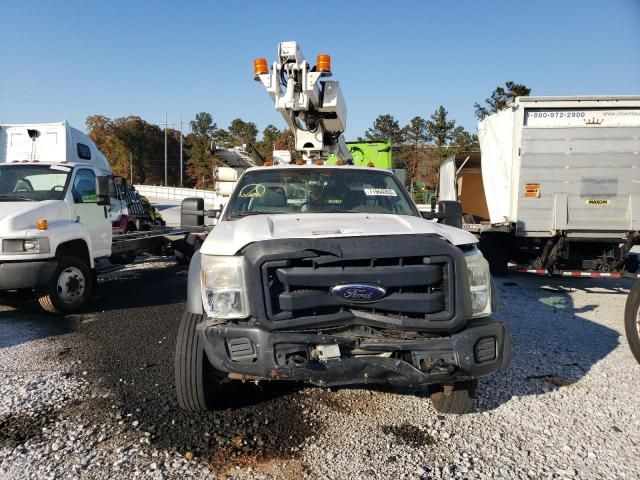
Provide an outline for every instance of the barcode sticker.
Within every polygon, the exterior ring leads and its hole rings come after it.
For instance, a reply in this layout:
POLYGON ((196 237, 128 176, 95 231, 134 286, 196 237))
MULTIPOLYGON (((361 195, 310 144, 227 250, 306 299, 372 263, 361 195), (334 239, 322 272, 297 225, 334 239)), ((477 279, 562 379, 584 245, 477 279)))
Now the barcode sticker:
POLYGON ((366 189, 365 187, 364 191, 366 196, 387 196, 396 197, 397 193, 392 189, 366 189))

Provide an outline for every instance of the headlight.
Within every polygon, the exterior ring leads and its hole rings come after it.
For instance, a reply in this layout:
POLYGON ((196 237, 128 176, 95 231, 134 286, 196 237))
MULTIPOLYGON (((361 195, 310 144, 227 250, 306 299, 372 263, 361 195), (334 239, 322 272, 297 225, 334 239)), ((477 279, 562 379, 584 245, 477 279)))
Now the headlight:
POLYGON ((48 253, 50 250, 50 246, 49 239, 45 237, 41 238, 11 239, 2 239, 2 253, 12 253, 16 254, 25 253, 48 253))
POLYGON ((491 308, 491 279, 489 265, 487 261, 478 249, 475 248, 465 254, 465 258, 469 279, 471 293, 472 311, 472 317, 474 318, 487 316, 492 313, 491 308))
POLYGON ((201 255, 202 297, 203 303, 207 316, 217 318, 227 319, 234 318, 243 318, 248 316, 248 306, 243 266, 243 257, 233 256, 215 256, 201 255))

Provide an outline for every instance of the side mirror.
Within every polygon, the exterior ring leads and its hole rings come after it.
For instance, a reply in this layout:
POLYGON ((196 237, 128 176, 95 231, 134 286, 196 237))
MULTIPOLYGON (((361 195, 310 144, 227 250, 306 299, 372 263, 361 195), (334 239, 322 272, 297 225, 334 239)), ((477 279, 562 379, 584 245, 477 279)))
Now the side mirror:
POLYGON ((440 223, 459 228, 462 228, 463 223, 462 220, 462 208, 460 203, 456 201, 440 201, 438 205, 438 218, 441 220, 440 223))
POLYGON ((204 199, 197 197, 190 197, 184 199, 181 204, 181 226, 187 226, 200 227, 204 225, 204 218, 205 214, 204 207, 204 199))
POLYGON ((96 195, 98 199, 98 204, 103 205, 109 205, 109 185, 111 178, 108 176, 96 176, 96 195))
POLYGON ((420 211, 421 216, 425 219, 429 220, 433 220, 437 215, 435 211, 420 211))
POLYGON ((221 209, 217 210, 207 210, 206 213, 207 218, 209 218, 218 219, 221 215, 222 211, 221 209))

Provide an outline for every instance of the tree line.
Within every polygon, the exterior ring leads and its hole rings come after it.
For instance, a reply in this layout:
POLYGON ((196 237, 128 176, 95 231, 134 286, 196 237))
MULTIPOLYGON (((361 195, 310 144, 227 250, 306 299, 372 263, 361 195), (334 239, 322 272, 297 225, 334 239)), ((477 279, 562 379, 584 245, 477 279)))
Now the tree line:
MULTIPOLYGON (((433 113, 428 120, 421 116, 415 116, 403 127, 390 113, 377 116, 372 125, 359 140, 374 141, 390 141, 395 147, 395 163, 398 168, 405 168, 412 192, 415 182, 422 188, 433 189, 437 182, 439 165, 447 157, 462 152, 479 150, 478 135, 465 130, 463 126, 457 125, 455 120, 450 118, 445 106, 441 105, 433 113)), ((518 96, 529 96, 532 90, 522 84, 509 81, 503 86, 498 86, 482 105, 476 102, 474 106, 476 118, 479 120, 506 107, 511 100, 518 96)))
MULTIPOLYGON (((91 115, 86 120, 87 131, 92 139, 109 160, 115 175, 124 177, 135 183, 163 185, 165 180, 165 155, 164 151, 165 133, 161 127, 150 123, 138 116, 130 116, 111 119, 101 115, 91 115)), ((190 133, 183 137, 183 185, 198 188, 214 188, 213 168, 220 163, 215 156, 215 149, 246 146, 249 151, 254 150, 264 159, 269 158, 274 147, 280 149, 293 149, 289 131, 281 131, 273 125, 268 125, 262 132, 262 138, 257 140, 258 130, 256 124, 237 118, 232 121, 227 129, 218 128, 210 113, 200 112, 190 123, 190 133)), ((180 186, 180 131, 167 127, 167 184, 171 186, 180 186)))
MULTIPOLYGON (((428 119, 416 116, 403 126, 390 114, 379 115, 372 125, 358 141, 391 141, 394 146, 394 162, 397 168, 405 168, 412 186, 417 182, 421 187, 433 188, 437 180, 437 168, 443 159, 454 153, 479 149, 477 134, 467 131, 453 120, 444 106, 439 106, 428 119)), ((214 188, 213 169, 220 163, 215 154, 216 149, 243 146, 251 152, 255 152, 268 162, 274 149, 293 151, 293 134, 287 130, 281 130, 271 124, 264 128, 258 140, 259 131, 255 123, 238 118, 231 121, 227 128, 219 128, 210 112, 199 112, 190 123, 190 133, 183 137, 183 165, 184 186, 199 188, 214 188)), ((129 179, 136 183, 163 185, 165 180, 165 132, 160 126, 149 123, 138 116, 130 116, 111 119, 101 115, 91 115, 86 120, 87 131, 98 147, 110 161, 115 174, 129 179)), ((481 119, 504 108, 514 97, 530 95, 531 90, 524 85, 513 82, 506 82, 504 87, 498 86, 482 104, 474 104, 476 118, 481 119)), ((180 131, 167 127, 167 185, 180 186, 180 131)))

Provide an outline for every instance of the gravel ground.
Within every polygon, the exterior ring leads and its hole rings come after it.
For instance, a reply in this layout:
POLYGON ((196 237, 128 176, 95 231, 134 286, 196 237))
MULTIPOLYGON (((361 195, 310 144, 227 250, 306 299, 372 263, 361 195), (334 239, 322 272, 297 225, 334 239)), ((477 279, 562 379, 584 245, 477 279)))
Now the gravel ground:
POLYGON ((294 384, 235 385, 228 408, 205 414, 188 414, 176 408, 173 383, 173 345, 185 294, 186 271, 166 261, 141 263, 101 279, 92 312, 70 316, 47 316, 22 298, 8 297, 0 309, 0 478, 192 478, 237 479, 270 478, 375 479, 400 478, 637 478, 640 470, 640 385, 637 379, 640 368, 629 353, 621 323, 629 280, 562 279, 516 276, 497 279, 503 305, 497 317, 511 324, 514 350, 511 368, 480 382, 476 412, 465 416, 438 416, 421 391, 341 389, 331 391, 294 384))

